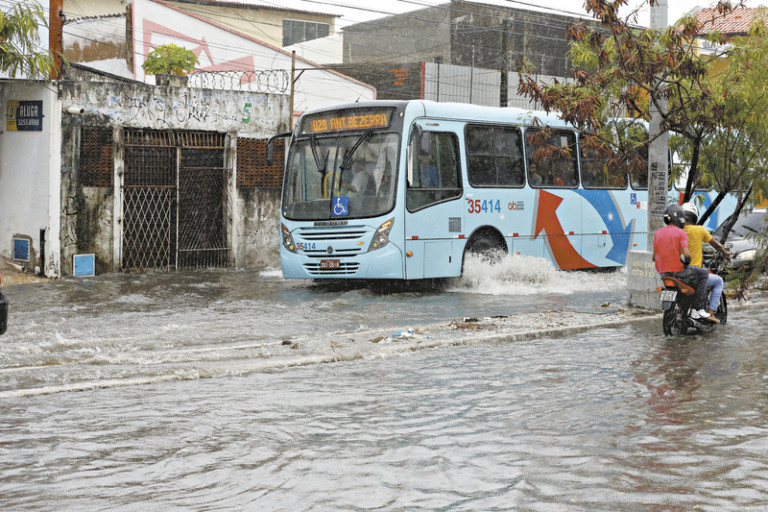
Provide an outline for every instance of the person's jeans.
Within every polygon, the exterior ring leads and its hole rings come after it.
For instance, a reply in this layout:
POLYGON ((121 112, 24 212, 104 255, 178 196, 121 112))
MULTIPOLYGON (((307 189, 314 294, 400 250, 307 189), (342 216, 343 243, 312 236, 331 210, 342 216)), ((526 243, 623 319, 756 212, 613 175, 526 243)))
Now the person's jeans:
POLYGON ((709 302, 709 309, 712 311, 716 311, 718 307, 719 301, 724 287, 724 283, 723 278, 715 274, 711 273, 708 276, 706 284, 706 288, 712 290, 709 302))
POLYGON ((661 275, 668 275, 676 278, 693 287, 696 292, 696 296, 694 304, 694 309, 703 309, 707 306, 706 297, 708 287, 707 284, 709 273, 707 270, 694 266, 689 266, 680 272, 674 272, 664 273, 661 275))

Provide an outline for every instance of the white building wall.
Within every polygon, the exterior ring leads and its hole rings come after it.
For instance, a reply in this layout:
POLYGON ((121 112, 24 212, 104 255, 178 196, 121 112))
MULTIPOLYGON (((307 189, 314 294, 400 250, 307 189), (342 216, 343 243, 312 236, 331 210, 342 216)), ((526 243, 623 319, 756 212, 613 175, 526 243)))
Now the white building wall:
POLYGON ((70 19, 74 18, 100 16, 125 13, 127 0, 64 0, 63 5, 64 14, 70 19))
POLYGON ((283 49, 289 52, 296 51, 296 56, 316 63, 326 65, 343 63, 343 39, 341 34, 334 34, 327 37, 315 39, 308 41, 284 47, 283 49))
POLYGON ((41 262, 35 261, 40 255, 42 229, 45 233, 46 274, 52 277, 58 277, 60 186, 60 134, 61 106, 53 86, 27 81, 0 82, 0 102, 3 111, 0 132, 0 257, 12 259, 14 237, 30 239, 30 263, 22 263, 31 270, 41 262), (8 101, 42 100, 43 104, 43 120, 42 131, 11 131, 7 129, 8 101))
MULTIPOLYGON (((132 6, 133 46, 134 63, 133 72, 137 80, 154 84, 154 77, 145 75, 141 66, 147 54, 156 46, 173 43, 193 51, 199 58, 198 69, 202 71, 241 71, 282 70, 290 74, 292 66, 291 53, 216 24, 200 17, 155 0, 133 0, 132 6)), ((300 72, 295 85, 294 110, 299 112, 340 103, 375 99, 376 91, 374 87, 323 67, 315 62, 297 57, 296 67, 300 72)))

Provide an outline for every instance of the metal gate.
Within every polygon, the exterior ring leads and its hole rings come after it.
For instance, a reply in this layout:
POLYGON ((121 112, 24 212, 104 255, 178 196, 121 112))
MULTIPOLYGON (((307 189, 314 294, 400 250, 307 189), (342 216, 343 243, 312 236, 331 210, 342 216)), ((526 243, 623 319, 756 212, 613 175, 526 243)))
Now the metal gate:
POLYGON ((226 266, 229 260, 224 212, 226 184, 226 169, 224 165, 224 134, 201 132, 169 132, 125 130, 125 160, 122 193, 123 230, 122 237, 122 270, 136 270, 226 266))

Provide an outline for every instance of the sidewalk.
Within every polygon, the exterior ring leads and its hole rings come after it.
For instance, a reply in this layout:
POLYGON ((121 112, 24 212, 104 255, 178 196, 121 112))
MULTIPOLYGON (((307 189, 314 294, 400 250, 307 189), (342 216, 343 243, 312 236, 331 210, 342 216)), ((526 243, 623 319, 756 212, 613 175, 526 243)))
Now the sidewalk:
POLYGON ((4 258, 0 258, 0 275, 2 278, 2 282, 0 282, 0 287, 14 286, 20 284, 25 284, 43 282, 49 281, 49 279, 35 275, 34 273, 24 271, 4 258))

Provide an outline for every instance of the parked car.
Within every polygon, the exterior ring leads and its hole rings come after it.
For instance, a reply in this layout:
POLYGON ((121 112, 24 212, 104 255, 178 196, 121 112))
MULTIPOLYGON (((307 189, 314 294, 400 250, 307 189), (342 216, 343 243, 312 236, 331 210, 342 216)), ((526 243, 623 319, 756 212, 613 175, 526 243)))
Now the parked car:
MULTIPOLYGON (((0 336, 5 332, 7 328, 8 310, 8 302, 5 296, 4 296, 0 290, 0 336)), ((0 274, 0 285, 2 281, 2 276, 0 274)))
MULTIPOLYGON (((731 253, 731 270, 748 270, 753 268, 758 251, 765 247, 768 240, 768 222, 766 218, 767 213, 765 209, 756 209, 748 213, 742 212, 729 233, 724 245, 731 253)), ((726 225, 731 221, 732 215, 718 226, 716 230, 712 233, 713 237, 720 241, 726 225)), ((715 252, 709 244, 705 244, 704 251, 705 264, 709 262, 715 256, 715 252)))

